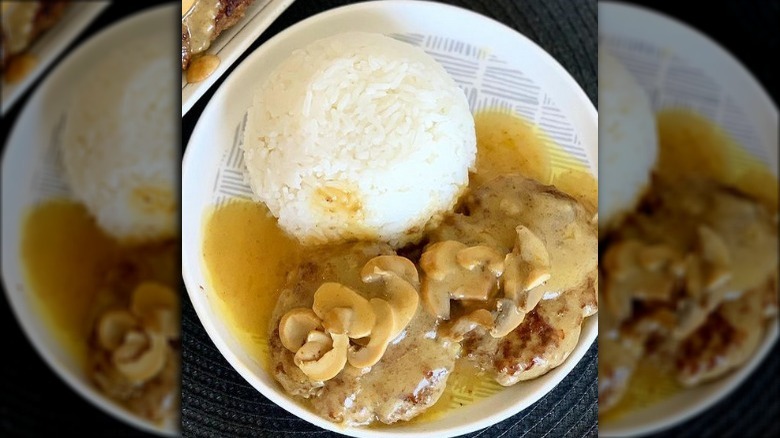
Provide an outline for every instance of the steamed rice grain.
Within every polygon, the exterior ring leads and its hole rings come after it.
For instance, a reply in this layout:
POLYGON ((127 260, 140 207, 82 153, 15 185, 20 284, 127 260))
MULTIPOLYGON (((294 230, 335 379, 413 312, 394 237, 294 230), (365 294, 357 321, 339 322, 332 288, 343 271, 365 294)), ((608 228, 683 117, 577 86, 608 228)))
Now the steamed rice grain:
POLYGON ((426 228, 436 224, 452 207, 468 183, 468 171, 475 163, 476 143, 473 119, 464 93, 440 65, 421 49, 379 34, 351 32, 321 39, 294 53, 274 70, 264 84, 256 91, 248 114, 242 147, 249 181, 254 193, 279 220, 280 226, 306 243, 320 243, 351 239, 377 239, 398 246, 418 240, 426 228))

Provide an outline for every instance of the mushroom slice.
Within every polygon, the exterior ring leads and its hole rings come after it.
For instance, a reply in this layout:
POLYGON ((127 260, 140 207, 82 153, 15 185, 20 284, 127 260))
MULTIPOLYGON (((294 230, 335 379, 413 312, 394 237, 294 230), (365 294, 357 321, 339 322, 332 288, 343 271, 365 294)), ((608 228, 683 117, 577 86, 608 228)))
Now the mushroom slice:
POLYGON ((325 337, 322 337, 314 333, 317 331, 312 331, 311 336, 307 336, 307 339, 311 339, 299 348, 294 357, 294 361, 296 365, 300 362, 309 362, 319 360, 327 352, 333 348, 333 341, 332 336, 324 332, 325 337))
POLYGON ((373 297, 370 301, 376 317, 376 323, 372 330, 368 344, 360 348, 351 347, 347 357, 349 364, 357 368, 363 368, 372 366, 378 362, 384 354, 388 344, 392 341, 395 330, 395 317, 394 312, 391 306, 387 301, 373 297))
POLYGON ((419 275, 417 269, 411 260, 397 255, 383 255, 371 258, 361 270, 361 277, 365 283, 370 283, 382 278, 386 277, 388 273, 392 273, 405 280, 415 287, 419 287, 419 275))
POLYGON ((731 277, 731 272, 730 268, 731 262, 728 249, 722 238, 714 231, 709 227, 703 225, 698 227, 699 244, 702 258, 706 266, 706 272, 704 273, 703 286, 708 289, 715 289, 725 284, 731 277))
POLYGON ((324 381, 329 380, 336 376, 342 370, 346 364, 349 345, 349 337, 345 334, 331 334, 331 342, 327 343, 316 341, 306 343, 297 351, 294 357, 294 362, 301 370, 305 374, 313 381, 324 381))
POLYGON ((420 261, 420 266, 426 276, 435 281, 443 281, 448 276, 456 271, 457 265, 455 258, 457 252, 468 247, 464 244, 456 241, 449 240, 435 243, 427 247, 421 256, 420 261))
POLYGON ((451 292, 451 298, 461 300, 465 299, 480 300, 484 301, 488 299, 489 294, 491 290, 496 283, 496 279, 502 275, 504 271, 504 262, 502 254, 488 246, 481 245, 462 249, 456 253, 456 260, 461 267, 479 275, 478 281, 473 282, 487 287, 460 287, 451 292))
MULTIPOLYGON (((394 316, 394 325, 390 334, 390 341, 403 331, 414 316, 419 305, 419 297, 416 284, 420 284, 416 269, 411 261, 403 257, 397 256, 378 256, 368 261, 361 271, 361 275, 364 282, 371 283, 382 281, 385 287, 385 293, 388 297, 387 301, 392 309, 394 316)), ((374 337, 373 331, 370 336, 374 337)))
POLYGON ((354 312, 353 312, 352 308, 344 307, 337 307, 332 309, 331 309, 324 314, 322 321, 323 328, 330 333, 339 334, 346 334, 350 328, 354 312))
POLYGON ((166 351, 168 344, 164 336, 149 331, 145 332, 147 342, 146 349, 135 355, 128 357, 122 354, 122 349, 117 349, 112 357, 114 364, 119 372, 131 381, 135 383, 141 383, 149 380, 158 374, 164 367, 166 360, 166 351))
POLYGON ((484 246, 468 247, 462 243, 455 241, 441 241, 428 246, 422 255, 420 261, 420 265, 424 273, 421 291, 423 303, 427 311, 438 318, 450 319, 450 299, 458 299, 487 300, 491 292, 498 287, 498 279, 504 271, 504 264, 499 253, 490 247, 484 246))
POLYGON ((142 351, 148 347, 149 340, 143 331, 137 330, 133 330, 126 333, 123 338, 122 344, 112 352, 112 359, 115 361, 128 361, 141 354, 142 351))
POLYGON ((547 281, 550 277, 550 257, 544 243, 531 230, 521 225, 516 228, 517 236, 516 242, 512 252, 505 257, 504 291, 505 297, 514 300, 518 303, 523 311, 529 311, 533 309, 544 294, 533 294, 529 297, 528 292, 547 281))
POLYGON ((178 316, 178 312, 173 309, 160 307, 151 310, 144 320, 145 326, 148 329, 162 335, 168 339, 178 339, 180 335, 181 320, 178 316))
POLYGON ((117 349, 122 344, 126 334, 134 329, 138 327, 138 321, 131 313, 125 310, 111 310, 102 314, 97 326, 98 343, 104 348, 110 351, 117 349))
POLYGON ((320 327, 321 323, 320 319, 313 310, 306 308, 294 308, 287 312, 281 319, 279 323, 279 335, 283 346, 292 352, 296 352, 306 341, 307 335, 313 330, 320 327))
POLYGON ((323 331, 315 329, 309 332, 306 337, 306 343, 316 343, 316 342, 329 345, 332 345, 332 340, 331 335, 323 331))
POLYGON ((448 331, 448 337, 449 337, 456 342, 462 341, 465 335, 480 326, 488 330, 493 330, 494 318, 490 311, 483 309, 478 309, 460 318, 452 325, 448 331))
POLYGON ((392 308, 395 316, 395 322, 393 332, 391 335, 391 341, 405 329, 416 313, 419 306, 419 296, 417 290, 407 282, 397 277, 395 278, 390 278, 386 280, 386 292, 388 296, 388 302, 392 308))
POLYGON ((635 239, 624 239, 611 244, 602 257, 602 263, 605 276, 603 287, 606 309, 611 312, 618 322, 626 320, 631 314, 633 301, 670 302, 675 286, 680 279, 680 274, 688 269, 687 262, 673 248, 659 244, 651 245, 635 239))
MULTIPOLYGON (((348 308, 352 310, 352 314, 345 332, 350 338, 358 338, 368 336, 375 322, 375 316, 368 300, 353 290, 339 283, 331 282, 326 282, 321 285, 314 294, 314 303, 312 309, 317 316, 322 319, 334 308, 348 308)), ((336 314, 331 314, 330 317, 334 318, 336 314)), ((331 321, 335 324, 337 321, 331 321)))
POLYGON ((493 327, 490 332, 491 336, 495 338, 502 338, 511 332, 523 322, 526 313, 519 309, 513 300, 507 299, 500 299, 497 303, 497 310, 494 318, 495 322, 493 327))

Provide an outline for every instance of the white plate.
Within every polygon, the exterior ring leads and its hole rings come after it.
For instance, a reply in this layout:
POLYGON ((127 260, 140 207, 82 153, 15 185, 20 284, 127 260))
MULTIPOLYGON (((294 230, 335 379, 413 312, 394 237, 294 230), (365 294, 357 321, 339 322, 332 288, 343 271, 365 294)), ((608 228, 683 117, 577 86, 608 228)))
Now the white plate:
POLYGON ((381 32, 421 46, 442 64, 465 91, 473 110, 488 107, 511 108, 535 122, 576 158, 572 161, 558 160, 553 164, 562 167, 579 166, 597 173, 597 112, 585 94, 567 72, 548 54, 524 36, 493 20, 463 9, 431 2, 413 1, 361 3, 331 10, 305 20, 285 30, 257 49, 231 73, 206 107, 194 130, 184 157, 182 178, 183 222, 182 262, 185 285, 200 320, 213 342, 231 365, 255 388, 272 401, 301 418, 323 428, 354 436, 455 436, 492 425, 526 408, 546 394, 566 376, 583 356, 597 335, 597 318, 589 318, 584 325, 580 341, 571 355, 562 365, 541 378, 507 388, 492 396, 459 409, 456 414, 426 424, 406 424, 387 429, 344 428, 318 416, 295 403, 265 371, 240 345, 213 307, 214 293, 204 274, 201 255, 204 213, 209 207, 235 197, 248 197, 251 191, 242 178, 244 164, 237 142, 245 112, 251 103, 251 92, 291 51, 317 39, 344 31, 381 32))
MULTIPOLYGON (((648 10, 627 5, 599 2, 599 44, 606 46, 636 78, 649 97, 654 110, 669 107, 685 107, 694 109, 711 118, 726 129, 756 159, 767 163, 774 173, 778 175, 778 111, 767 94, 756 80, 735 58, 713 41, 685 24, 648 10)), ((655 405, 629 414, 613 422, 599 422, 600 436, 629 436, 651 433, 673 426, 701 412, 726 396, 747 378, 771 349, 778 336, 778 324, 776 319, 770 326, 764 343, 748 363, 723 379, 685 391, 655 405)))
POLYGON ((184 72, 182 75, 182 116, 186 114, 195 103, 225 72, 271 24, 295 0, 257 0, 248 8, 244 17, 234 26, 224 31, 210 46, 206 53, 219 56, 220 63, 216 70, 203 81, 195 83, 187 83, 184 72))
POLYGON ((178 417, 159 427, 138 417, 101 393, 89 381, 81 365, 56 339, 41 319, 34 292, 27 290, 20 258, 22 220, 33 205, 50 198, 68 198, 69 192, 59 160, 58 148, 67 106, 71 100, 73 85, 83 74, 85 66, 93 65, 120 43, 144 35, 149 35, 169 27, 178 8, 167 6, 143 11, 105 29, 82 44, 60 63, 36 90, 23 109, 12 131, 5 149, 2 166, 2 274, 5 290, 13 312, 30 341, 51 368, 75 391, 96 406, 117 418, 142 430, 171 436, 178 432, 178 417))
POLYGON ((18 82, 10 84, 0 77, 1 99, 1 109, 0 113, 5 114, 13 105, 16 101, 63 51, 100 13, 109 4, 106 0, 101 2, 74 2, 69 5, 60 20, 55 26, 43 33, 34 43, 27 52, 35 57, 36 61, 34 68, 30 71, 18 82))

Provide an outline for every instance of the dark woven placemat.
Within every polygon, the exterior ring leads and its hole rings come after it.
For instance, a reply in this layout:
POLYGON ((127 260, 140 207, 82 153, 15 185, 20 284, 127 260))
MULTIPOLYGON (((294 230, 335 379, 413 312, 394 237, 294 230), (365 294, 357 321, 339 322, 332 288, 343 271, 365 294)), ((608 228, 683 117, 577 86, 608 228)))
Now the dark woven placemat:
MULTIPOLYGON (((290 414, 261 395, 230 367, 207 336, 188 301, 183 310, 183 328, 182 427, 185 436, 243 437, 250 436, 336 436, 290 414)), ((565 67, 595 103, 597 93, 597 17, 595 1, 529 0, 519 1, 460 0, 449 2, 495 19, 517 30, 541 46, 565 67)), ((524 411, 500 423, 470 435, 484 437, 525 437, 597 436, 597 385, 596 348, 595 344, 569 376, 545 397, 524 411)), ((322 11, 353 2, 329 0, 321 1, 297 0, 254 44, 247 54, 278 32, 303 19, 322 11)), ((205 104, 219 85, 218 83, 184 118, 182 135, 185 144, 205 104)))

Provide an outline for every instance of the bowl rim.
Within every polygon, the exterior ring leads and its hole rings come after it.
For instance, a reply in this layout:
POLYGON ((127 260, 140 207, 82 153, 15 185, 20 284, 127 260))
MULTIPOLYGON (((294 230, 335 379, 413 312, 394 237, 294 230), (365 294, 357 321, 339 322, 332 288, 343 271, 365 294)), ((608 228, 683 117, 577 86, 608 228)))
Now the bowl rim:
MULTIPOLYGON (((663 39, 675 38, 676 42, 696 45, 700 50, 708 52, 704 56, 711 56, 721 62, 724 70, 738 81, 750 95, 753 106, 760 107, 757 111, 767 116, 764 127, 774 125, 774 129, 761 129, 773 135, 777 134, 778 109, 766 90, 756 78, 739 60, 720 44, 704 33, 676 18, 647 7, 615 1, 601 1, 598 6, 600 24, 604 13, 613 17, 609 22, 619 22, 615 18, 620 18, 618 27, 634 26, 637 20, 643 20, 646 28, 652 28, 656 35, 663 35, 663 39)), ((743 384, 774 347, 778 338, 778 316, 767 323, 765 336, 761 343, 748 361, 722 378, 707 384, 717 389, 697 403, 675 411, 663 418, 638 424, 613 426, 614 422, 604 422, 600 419, 599 434, 606 437, 622 437, 639 436, 664 431, 693 418, 732 394, 736 388, 743 384)), ((770 137, 765 145, 770 148, 770 168, 777 165, 777 156, 779 148, 771 149, 772 141, 770 137)), ((666 401, 662 400, 650 406, 633 412, 638 413, 661 405, 666 401)), ((601 25, 600 30, 609 33, 608 26, 601 25)), ((649 41, 653 46, 660 47, 658 41, 649 41)), ((777 166, 771 170, 777 176, 777 166)), ((673 50, 678 51, 680 46, 676 45, 673 50)), ((774 137, 774 145, 777 145, 777 137, 774 137)), ((722 75, 711 76, 714 80, 722 75)))
MULTIPOLYGON (((586 124, 593 123, 593 129, 597 131, 597 113, 595 107, 580 86, 554 58, 537 44, 517 31, 497 21, 472 11, 455 6, 428 1, 398 0, 393 2, 371 1, 337 7, 307 18, 281 31, 248 55, 224 80, 201 113, 189 139, 190 146, 198 138, 204 135, 205 124, 203 116, 209 114, 209 109, 227 93, 231 79, 241 72, 252 59, 259 58, 289 37, 319 22, 343 14, 351 14, 376 8, 402 8, 411 7, 439 11, 444 11, 474 20, 496 29, 509 38, 522 39, 539 59, 560 73, 560 80, 566 83, 568 93, 573 93, 572 100, 576 100, 585 114, 586 124)), ((189 252, 199 253, 202 242, 190 242, 188 228, 196 226, 182 222, 182 276, 191 301, 200 321, 211 340, 229 364, 259 393, 297 417, 322 428, 351 436, 392 437, 430 436, 433 431, 403 431, 391 429, 383 430, 347 427, 328 421, 294 402, 279 387, 271 387, 255 376, 253 371, 246 366, 223 338, 209 315, 211 304, 193 272, 203 268, 187 262, 189 252)), ((534 393, 509 407, 492 412, 477 421, 460 426, 434 431, 439 436, 454 436, 488 427, 524 410, 543 397, 568 376, 575 366, 580 362, 596 339, 598 323, 596 317, 585 321, 578 345, 562 365, 553 370, 555 377, 534 393)), ((188 146, 183 157, 182 182, 191 180, 195 161, 193 147, 188 146)), ((590 165, 597 177, 597 149, 590 165)), ((182 203, 187 204, 187 188, 182 187, 182 203)), ((197 218, 197 225, 202 227, 202 211, 197 218)))
MULTIPOLYGON (((20 292, 9 282, 9 275, 18 270, 20 282, 26 284, 17 246, 12 248, 5 237, 6 233, 20 233, 21 229, 11 230, 8 222, 16 222, 18 218, 7 222, 7 202, 16 195, 9 192, 22 190, 19 184, 9 184, 8 177, 12 165, 10 161, 29 153, 18 147, 13 152, 11 146, 20 143, 19 138, 22 121, 30 118, 36 102, 44 96, 62 74, 78 67, 82 60, 94 58, 100 45, 134 28, 141 26, 147 21, 157 19, 179 8, 175 5, 160 5, 141 9, 101 29, 67 54, 42 81, 34 90, 22 109, 9 133, 2 159, 3 176, 2 201, 3 206, 2 283, 11 311, 25 336, 48 367, 78 395, 113 418, 139 430, 162 436, 175 436, 179 432, 176 426, 178 418, 172 418, 161 425, 157 425, 134 414, 120 404, 101 392, 83 376, 78 375, 72 370, 63 365, 52 350, 52 345, 61 345, 51 334, 52 329, 42 322, 36 312, 40 311, 36 298, 20 292)), ((21 210, 13 212, 22 218, 27 212, 23 209, 34 204, 29 201, 21 210)))

